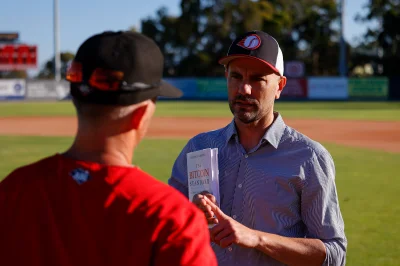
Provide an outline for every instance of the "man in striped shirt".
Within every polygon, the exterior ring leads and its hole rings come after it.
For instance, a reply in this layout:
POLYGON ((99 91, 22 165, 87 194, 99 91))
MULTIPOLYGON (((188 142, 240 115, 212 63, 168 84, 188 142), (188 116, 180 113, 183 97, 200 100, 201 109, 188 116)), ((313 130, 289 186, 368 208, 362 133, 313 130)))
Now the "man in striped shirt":
POLYGON ((216 225, 210 229, 212 244, 220 265, 345 265, 346 259, 347 240, 344 231, 344 224, 339 206, 335 182, 335 169, 332 157, 323 146, 286 125, 280 114, 274 111, 274 101, 278 99, 286 83, 286 79, 283 75, 283 55, 276 40, 266 33, 259 31, 253 31, 240 36, 232 43, 227 56, 218 61, 226 68, 229 105, 234 117, 231 123, 221 129, 200 134, 191 139, 184 148, 174 164, 169 184, 188 196, 186 153, 207 148, 218 148, 220 191, 220 202, 216 202, 212 195, 205 193, 196 195, 193 201, 205 214, 209 222, 216 225))

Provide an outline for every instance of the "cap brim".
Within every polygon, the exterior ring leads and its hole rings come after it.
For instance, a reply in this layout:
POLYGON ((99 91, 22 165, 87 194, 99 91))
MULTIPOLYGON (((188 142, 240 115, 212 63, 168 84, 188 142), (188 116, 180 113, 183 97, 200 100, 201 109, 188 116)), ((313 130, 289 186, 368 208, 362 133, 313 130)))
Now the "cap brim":
POLYGON ((162 79, 160 86, 160 92, 159 96, 173 98, 180 98, 183 94, 183 92, 179 89, 174 86, 163 80, 162 79))
POLYGON ((225 66, 229 64, 232 60, 240 58, 248 58, 252 59, 257 60, 265 64, 273 70, 278 74, 282 76, 283 74, 284 73, 280 73, 278 69, 268 62, 259 58, 253 56, 247 55, 231 55, 221 58, 218 62, 218 63, 225 66))
POLYGON ((80 88, 81 83, 71 83, 71 95, 75 98, 80 100, 84 102, 100 104, 113 105, 119 105, 124 106, 129 105, 136 104, 155 97, 162 96, 160 97, 178 98, 183 95, 182 91, 168 83, 162 80, 159 86, 150 89, 146 89, 138 91, 105 91, 93 89, 88 93, 83 93, 80 88))

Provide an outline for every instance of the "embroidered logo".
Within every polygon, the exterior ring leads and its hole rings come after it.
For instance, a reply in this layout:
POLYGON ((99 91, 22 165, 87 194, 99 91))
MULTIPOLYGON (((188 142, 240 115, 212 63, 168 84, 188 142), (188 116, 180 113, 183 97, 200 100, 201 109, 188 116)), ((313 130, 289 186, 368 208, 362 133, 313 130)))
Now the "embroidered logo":
POLYGON ((70 172, 70 176, 80 185, 86 182, 91 178, 89 173, 90 172, 81 168, 79 168, 70 172))
POLYGON ((237 43, 237 45, 243 48, 250 50, 254 50, 258 48, 261 44, 261 40, 259 36, 255 34, 254 34, 246 36, 244 39, 243 39, 237 43))
POLYGON ((84 96, 89 95, 87 94, 91 93, 92 89, 87 85, 85 84, 81 84, 79 87, 79 89, 84 96))

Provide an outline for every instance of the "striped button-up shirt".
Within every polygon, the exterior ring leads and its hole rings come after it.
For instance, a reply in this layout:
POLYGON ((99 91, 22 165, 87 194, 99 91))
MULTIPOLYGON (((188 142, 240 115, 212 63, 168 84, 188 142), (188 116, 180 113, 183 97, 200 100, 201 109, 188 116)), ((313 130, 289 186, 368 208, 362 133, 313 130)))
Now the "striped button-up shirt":
MULTIPOLYGON (((186 153, 207 148, 218 148, 220 191, 220 207, 223 212, 242 224, 250 228, 287 237, 300 238, 316 238, 321 240, 326 248, 326 257, 323 265, 345 265, 347 242, 344 231, 344 224, 339 206, 335 182, 335 169, 333 159, 327 150, 321 145, 286 125, 279 114, 274 122, 262 138, 256 147, 247 153, 240 143, 234 121, 221 129, 200 134, 191 139, 184 148, 176 160, 168 183, 188 197, 188 186, 186 153)), ((232 245, 227 248, 222 248, 212 242, 219 264, 228 266, 235 265, 284 265, 258 250, 232 245)))

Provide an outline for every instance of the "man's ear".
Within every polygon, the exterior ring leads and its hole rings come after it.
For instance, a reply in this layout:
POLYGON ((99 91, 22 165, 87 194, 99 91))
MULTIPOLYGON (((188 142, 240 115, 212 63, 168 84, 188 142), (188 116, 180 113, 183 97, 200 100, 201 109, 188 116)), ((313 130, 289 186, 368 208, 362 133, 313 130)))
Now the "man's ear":
POLYGON ((280 79, 278 86, 279 86, 277 93, 276 91, 275 99, 279 99, 282 91, 284 88, 286 84, 287 80, 288 79, 284 76, 283 75, 280 79))
POLYGON ((225 70, 224 73, 226 78, 228 78, 229 74, 229 64, 225 66, 225 70))
POLYGON ((146 105, 143 105, 134 110, 132 114, 132 121, 131 125, 133 129, 137 129, 141 127, 143 119, 146 113, 148 107, 147 103, 146 105))
POLYGON ((279 81, 280 91, 282 91, 286 84, 287 80, 288 79, 284 76, 282 76, 280 82, 279 81))

